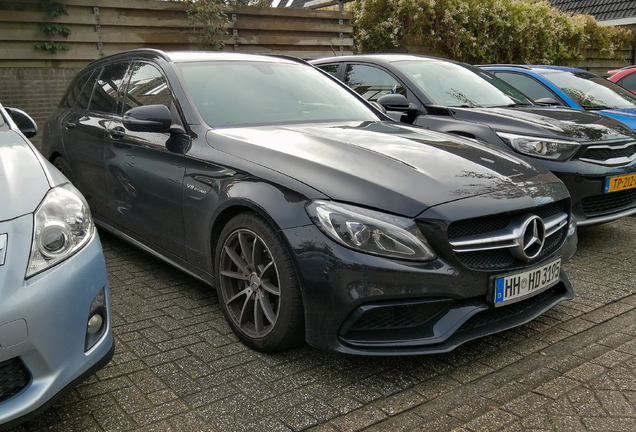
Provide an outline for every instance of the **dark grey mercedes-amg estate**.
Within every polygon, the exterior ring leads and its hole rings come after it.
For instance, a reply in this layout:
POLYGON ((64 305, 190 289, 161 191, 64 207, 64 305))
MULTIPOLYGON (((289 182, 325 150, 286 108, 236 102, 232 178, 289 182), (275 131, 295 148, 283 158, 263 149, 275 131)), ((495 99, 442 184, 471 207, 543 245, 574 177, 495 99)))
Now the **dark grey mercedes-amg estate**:
POLYGON ((306 341, 316 347, 358 354, 387 355, 447 352, 466 341, 526 323, 574 294, 560 265, 575 252, 576 238, 567 188, 551 173, 505 151, 471 140, 394 123, 345 86, 305 63, 282 58, 228 53, 164 52, 143 48, 96 60, 77 75, 55 113, 47 120, 42 151, 86 196, 98 225, 217 288, 221 308, 236 335, 249 346, 266 352, 284 349, 306 341))

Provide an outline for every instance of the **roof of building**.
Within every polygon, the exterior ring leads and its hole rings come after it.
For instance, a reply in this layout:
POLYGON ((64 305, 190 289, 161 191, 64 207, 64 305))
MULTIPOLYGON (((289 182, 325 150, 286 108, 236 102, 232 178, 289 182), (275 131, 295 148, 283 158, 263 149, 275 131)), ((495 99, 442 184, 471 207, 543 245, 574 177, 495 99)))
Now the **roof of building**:
POLYGON ((599 21, 608 21, 636 17, 636 1, 630 0, 548 0, 557 8, 567 12, 580 13, 587 13, 593 16, 599 21))

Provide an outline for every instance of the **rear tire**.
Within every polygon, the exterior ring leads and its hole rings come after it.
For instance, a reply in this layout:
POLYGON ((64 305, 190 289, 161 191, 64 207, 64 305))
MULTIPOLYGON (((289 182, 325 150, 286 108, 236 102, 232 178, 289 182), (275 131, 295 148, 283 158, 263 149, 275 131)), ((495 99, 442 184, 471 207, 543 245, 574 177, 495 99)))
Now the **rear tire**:
POLYGON ((288 249, 280 234, 273 230, 265 219, 254 213, 250 212, 240 214, 229 221, 222 231, 217 244, 215 260, 215 278, 220 304, 228 322, 235 333, 244 344, 254 349, 265 352, 279 351, 299 345, 304 342, 304 315, 298 280, 288 249))

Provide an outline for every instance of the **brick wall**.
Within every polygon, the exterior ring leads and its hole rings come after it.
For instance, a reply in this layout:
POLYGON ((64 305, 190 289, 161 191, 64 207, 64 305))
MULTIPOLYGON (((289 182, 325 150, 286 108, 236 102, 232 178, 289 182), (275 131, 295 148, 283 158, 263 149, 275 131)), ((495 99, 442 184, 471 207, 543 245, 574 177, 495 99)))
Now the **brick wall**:
MULTIPOLYGON (((34 119, 41 130, 47 117, 51 114, 59 102, 68 85, 78 69, 44 68, 0 68, 0 103, 4 106, 14 107, 24 110, 34 119)), ((41 133, 30 140, 39 148, 41 140, 41 133)))

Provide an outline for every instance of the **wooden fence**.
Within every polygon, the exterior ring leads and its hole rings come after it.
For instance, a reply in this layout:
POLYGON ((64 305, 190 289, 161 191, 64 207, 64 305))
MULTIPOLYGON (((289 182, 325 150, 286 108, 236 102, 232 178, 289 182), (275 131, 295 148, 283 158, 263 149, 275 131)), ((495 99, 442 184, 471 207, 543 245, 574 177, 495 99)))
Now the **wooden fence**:
MULTIPOLYGON (((175 1, 141 0, 60 0, 67 8, 68 14, 55 18, 49 17, 42 8, 40 0, 0 0, 0 67, 53 67, 76 68, 103 56, 134 48, 149 47, 168 50, 197 49, 197 36, 186 15, 184 2, 175 1), (57 36, 51 37, 40 33, 39 26, 45 23, 58 23, 71 30, 69 37, 57 36), (70 51, 58 50, 55 54, 34 48, 38 41, 52 41, 70 45, 70 51)), ((234 6, 225 9, 230 21, 224 50, 254 53, 274 53, 292 55, 307 59, 331 55, 351 54, 353 49, 353 39, 350 13, 345 12, 302 9, 287 9, 234 6)))

